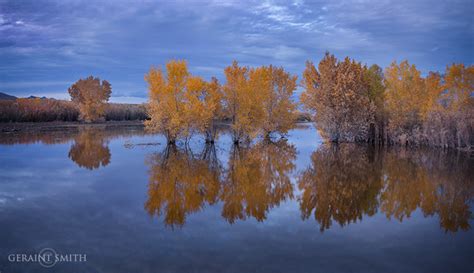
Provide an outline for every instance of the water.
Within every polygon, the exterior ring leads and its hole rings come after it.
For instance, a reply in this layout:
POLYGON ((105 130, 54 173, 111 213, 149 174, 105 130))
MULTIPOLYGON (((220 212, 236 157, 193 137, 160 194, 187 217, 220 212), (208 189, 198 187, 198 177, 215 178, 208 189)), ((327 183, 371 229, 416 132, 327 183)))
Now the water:
POLYGON ((323 144, 315 129, 308 124, 291 131, 287 141, 279 140, 270 144, 258 139, 249 147, 234 148, 227 133, 223 132, 214 146, 206 146, 200 137, 193 138, 186 149, 182 143, 175 148, 166 146, 162 136, 146 134, 141 127, 87 127, 5 134, 0 135, 0 272, 11 272, 472 272, 474 268, 473 204, 474 188, 473 159, 462 153, 423 150, 383 149, 349 144, 334 146, 323 144), (57 253, 86 253, 86 262, 59 262, 49 269, 36 262, 11 262, 8 255, 20 253, 33 254, 51 247, 57 253))

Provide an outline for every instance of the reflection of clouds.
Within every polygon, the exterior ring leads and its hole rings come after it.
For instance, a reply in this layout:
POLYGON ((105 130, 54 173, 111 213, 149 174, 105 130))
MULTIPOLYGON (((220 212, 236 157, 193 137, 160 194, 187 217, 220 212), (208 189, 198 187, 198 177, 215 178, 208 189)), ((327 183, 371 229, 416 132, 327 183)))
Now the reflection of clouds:
MULTIPOLYGON (((85 191, 88 186, 95 180, 92 176, 90 179, 76 179, 78 170, 67 163, 64 166, 64 155, 61 155, 61 161, 51 162, 41 162, 41 159, 34 160, 33 165, 27 167, 32 171, 23 171, 15 169, 17 168, 25 168, 20 166, 6 165, 6 167, 10 169, 1 176, 9 178, 1 180, 0 187, 0 197, 3 201, 0 205, 5 207, 18 205, 27 200, 31 201, 40 198, 50 198, 64 192, 72 189, 81 191, 85 191), (55 164, 58 168, 54 171, 44 171, 51 168, 51 164, 55 164)), ((3 167, 0 171, 3 172, 3 167)))
MULTIPOLYGON (((439 216, 429 217, 419 208, 401 223, 393 218, 389 222, 380 208, 374 217, 363 216, 362 220, 341 228, 336 222, 322 235, 315 221, 302 221, 296 189, 299 185, 293 184, 294 199, 285 201, 267 211, 265 221, 259 222, 252 216, 231 226, 222 215, 223 202, 219 201, 210 206, 205 202, 199 211, 188 214, 183 228, 171 230, 162 224, 164 214, 152 220, 144 210, 149 184, 151 166, 143 164, 144 158, 165 147, 142 146, 132 149, 123 148, 126 138, 111 140, 109 147, 114 157, 113 164, 91 172, 77 167, 67 156, 72 141, 59 145, 16 145, 4 150, 0 146, 0 193, 1 200, 7 199, 7 203, 0 206, 0 252, 7 253, 13 249, 40 249, 47 245, 73 253, 80 251, 91 257, 101 257, 97 263, 87 263, 87 268, 73 268, 78 272, 134 272, 140 268, 173 272, 177 270, 184 271, 209 271, 253 272, 257 263, 264 264, 268 272, 310 271, 314 269, 335 272, 347 272, 347 263, 340 263, 348 258, 360 261, 371 260, 370 264, 357 262, 350 267, 356 271, 367 272, 377 268, 404 272, 408 267, 421 271, 427 268, 412 255, 423 252, 425 259, 432 259, 432 266, 440 269, 433 271, 450 272, 450 264, 457 264, 460 272, 468 270, 472 263, 467 254, 472 252, 473 245, 472 230, 444 236, 437 227, 439 223, 439 216), (15 170, 36 173, 36 179, 26 177, 13 181, 15 170), (394 256, 407 262, 402 265, 395 263, 386 265, 394 256), (26 197, 22 203, 13 199, 26 197), (4 170, 9 170, 8 175, 2 176, 4 170), (103 255, 104 249, 108 250, 108 255, 103 255), (237 263, 235 253, 239 253, 237 263)), ((440 191, 445 192, 448 200, 464 196, 472 196, 472 169, 464 159, 452 161, 435 153, 421 153, 417 156, 393 152, 391 161, 407 159, 423 168, 438 181, 444 181, 445 186, 440 191), (456 181, 455 186, 448 185, 456 181)), ((293 180, 297 171, 306 169, 315 147, 302 145, 313 142, 317 134, 313 131, 290 132, 289 143, 296 134, 301 140, 295 145, 299 156, 293 163, 298 167, 289 177, 293 180)), ((216 153, 220 163, 227 162, 232 145, 231 139, 224 133, 217 143, 216 153)), ((130 138, 133 144, 155 142, 157 138, 138 134, 130 138)), ((202 140, 191 143, 196 161, 200 160, 202 140)), ((352 157, 367 162, 369 153, 352 157)), ((396 164, 387 168, 395 170, 396 164)), ((447 214, 453 215, 447 206, 447 214)), ((399 186, 412 186, 403 183, 399 186)), ((197 200, 204 198, 199 194, 197 200)))
MULTIPOLYGON (((336 148, 325 144, 318 146, 314 139, 318 137, 311 125, 290 131, 288 142, 270 143, 257 142, 250 146, 237 148, 232 145, 232 141, 225 132, 214 147, 203 145, 202 141, 194 140, 190 143, 192 150, 178 148, 148 155, 146 165, 141 164, 144 154, 163 148, 155 146, 125 149, 122 144, 133 134, 133 143, 150 143, 156 140, 156 136, 143 137, 142 130, 82 130, 71 132, 63 137, 54 133, 50 136, 34 134, 19 138, 15 141, 8 140, 4 143, 36 143, 29 145, 18 145, 2 150, 0 169, 0 205, 1 209, 25 206, 24 202, 35 207, 37 201, 46 198, 53 202, 66 192, 73 191, 80 195, 88 192, 93 184, 99 187, 110 180, 116 180, 118 176, 131 180, 144 176, 148 168, 148 191, 130 182, 129 188, 118 187, 125 197, 132 191, 148 194, 144 206, 148 212, 171 226, 184 226, 191 220, 205 222, 208 214, 223 227, 240 220, 261 221, 265 226, 284 221, 300 221, 300 217, 315 219, 323 230, 350 225, 355 222, 369 223, 376 220, 380 223, 390 219, 413 223, 423 217, 434 216, 444 231, 470 230, 471 206, 474 194, 472 161, 463 154, 453 154, 440 151, 409 150, 399 149, 380 150, 363 146, 344 144, 336 148), (82 142, 85 148, 95 148, 91 151, 77 151, 88 160, 79 161, 97 168, 92 172, 77 167, 75 162, 65 159, 69 149, 82 142), (115 153, 113 166, 103 167, 104 158, 96 147, 108 147, 108 141, 118 136, 126 136, 110 146, 109 155, 115 153), (14 155, 21 156, 12 161, 14 155), (199 217, 191 217, 199 212, 199 217)), ((144 212, 141 204, 137 213, 144 212)))
POLYGON ((126 131, 122 128, 104 128, 96 126, 81 126, 60 130, 40 130, 36 129, 30 130, 26 129, 12 134, 0 134, 0 144, 5 147, 0 154, 0 197, 3 201, 0 206, 4 207, 21 206, 24 201, 33 201, 42 198, 52 198, 70 190, 79 191, 88 191, 89 186, 95 183, 100 177, 94 172, 82 173, 80 168, 76 167, 73 163, 85 168, 92 169, 106 166, 110 160, 111 153, 107 145, 110 140, 118 137, 137 136, 145 135, 141 127, 130 126, 126 131), (71 154, 72 160, 67 159, 68 153, 71 154))

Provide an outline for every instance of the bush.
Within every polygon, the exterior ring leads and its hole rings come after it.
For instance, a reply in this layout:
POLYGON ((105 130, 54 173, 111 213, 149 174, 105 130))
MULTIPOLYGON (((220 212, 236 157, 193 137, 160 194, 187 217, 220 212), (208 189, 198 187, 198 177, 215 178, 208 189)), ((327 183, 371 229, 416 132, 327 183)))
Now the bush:
POLYGON ((78 109, 70 102, 66 101, 52 99, 36 98, 31 99, 19 99, 11 101, 4 100, 0 101, 0 122, 25 122, 68 121, 75 121, 78 119, 79 113, 78 109))
POLYGON ((105 111, 105 117, 107 121, 114 120, 118 121, 119 120, 146 120, 147 116, 145 105, 141 104, 107 104, 105 111))

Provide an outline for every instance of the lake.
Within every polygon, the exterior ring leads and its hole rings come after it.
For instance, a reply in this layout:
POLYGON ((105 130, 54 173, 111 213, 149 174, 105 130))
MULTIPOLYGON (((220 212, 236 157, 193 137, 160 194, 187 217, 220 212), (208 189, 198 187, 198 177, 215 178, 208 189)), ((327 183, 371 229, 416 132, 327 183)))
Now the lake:
POLYGON ((257 138, 251 145, 233 146, 229 134, 223 131, 214 146, 206 145, 201 137, 193 137, 187 147, 182 142, 176 147, 167 147, 163 136, 145 133, 140 126, 88 126, 0 134, 0 272, 331 272, 472 272, 474 268, 473 204, 474 196, 474 158, 465 153, 437 150, 386 148, 349 144, 325 145, 312 124, 301 124, 290 132, 287 140, 276 139, 271 143, 257 138), (65 260, 51 263, 30 261, 23 259, 46 250, 50 253, 84 255, 78 260, 65 260))

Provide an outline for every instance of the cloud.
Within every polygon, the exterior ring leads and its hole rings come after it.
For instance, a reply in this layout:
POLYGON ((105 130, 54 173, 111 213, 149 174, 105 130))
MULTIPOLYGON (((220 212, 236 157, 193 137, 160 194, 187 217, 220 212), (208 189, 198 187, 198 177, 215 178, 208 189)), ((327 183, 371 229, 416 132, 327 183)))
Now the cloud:
POLYGON ((38 83, 37 90, 58 90, 56 85, 41 86, 41 82, 66 82, 92 74, 110 80, 114 87, 114 96, 146 97, 146 86, 142 77, 152 65, 162 65, 169 59, 188 59, 191 71, 207 78, 215 76, 223 81, 223 68, 235 59, 246 65, 274 64, 283 66, 295 74, 301 74, 306 60, 310 59, 316 62, 327 50, 341 57, 348 55, 361 61, 385 66, 395 59, 408 58, 424 71, 444 69, 447 63, 458 62, 473 63, 473 46, 474 29, 472 17, 473 9, 469 0, 436 1, 385 0, 377 1, 351 0, 331 1, 327 0, 263 1, 219 1, 166 1, 98 0, 92 5, 87 0, 55 0, 35 1, 0 0, 0 82, 19 83, 6 88, 13 92, 28 92, 35 88, 21 82, 38 83), (121 82, 130 82, 129 87, 121 82))
POLYGON ((253 46, 243 47, 239 54, 244 55, 248 56, 253 55, 262 57, 271 58, 281 61, 285 61, 293 59, 304 56, 306 56, 306 52, 302 49, 297 47, 291 47, 283 45, 279 45, 274 47, 259 47, 253 46))

